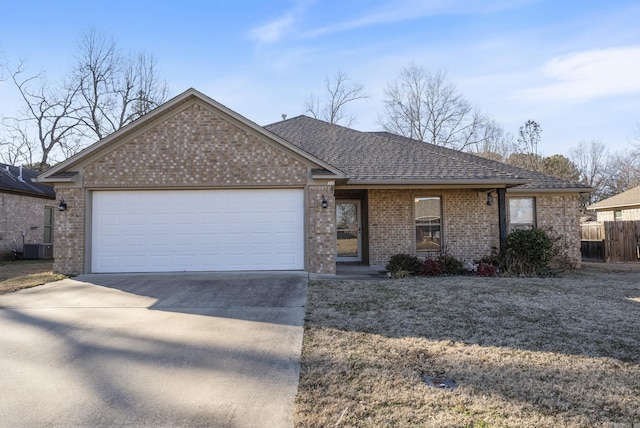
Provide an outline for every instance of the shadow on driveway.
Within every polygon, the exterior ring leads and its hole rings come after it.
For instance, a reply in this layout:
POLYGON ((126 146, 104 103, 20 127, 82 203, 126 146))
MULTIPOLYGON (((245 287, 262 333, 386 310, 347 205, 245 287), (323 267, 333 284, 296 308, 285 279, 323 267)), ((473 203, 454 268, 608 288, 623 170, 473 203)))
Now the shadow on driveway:
POLYGON ((0 331, 0 363, 5 374, 0 379, 5 398, 0 401, 0 420, 8 426, 78 425, 85 426, 143 425, 150 426, 293 426, 292 415, 299 373, 299 363, 306 294, 306 274, 297 273, 214 274, 86 275, 7 295, 0 296, 0 320, 4 328, 0 331))

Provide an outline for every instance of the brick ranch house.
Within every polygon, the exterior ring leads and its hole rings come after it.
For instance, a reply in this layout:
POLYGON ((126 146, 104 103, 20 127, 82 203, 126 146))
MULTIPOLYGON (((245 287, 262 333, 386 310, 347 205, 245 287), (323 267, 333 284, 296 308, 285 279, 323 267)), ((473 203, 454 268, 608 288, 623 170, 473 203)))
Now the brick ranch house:
POLYGON ((427 255, 445 252, 465 261, 485 256, 502 243, 511 227, 551 226, 569 242, 571 259, 579 266, 578 195, 589 188, 478 157, 389 134, 361 132, 302 116, 261 127, 196 90, 190 89, 137 120, 39 176, 41 182, 55 184, 57 194, 67 202, 67 210, 60 213, 56 226, 55 270, 62 273, 251 270, 304 270, 315 273, 335 273, 337 262, 354 262, 383 266, 394 253, 427 255))
POLYGON ((638 186, 598 202, 588 207, 588 209, 596 211, 597 221, 601 222, 610 221, 636 221, 640 220, 640 186, 638 186))
POLYGON ((53 186, 34 182, 38 175, 36 171, 0 163, 0 253, 8 252, 12 250, 23 251, 23 243, 42 243, 51 244, 53 240, 53 225, 55 209, 57 205, 55 192, 53 186))

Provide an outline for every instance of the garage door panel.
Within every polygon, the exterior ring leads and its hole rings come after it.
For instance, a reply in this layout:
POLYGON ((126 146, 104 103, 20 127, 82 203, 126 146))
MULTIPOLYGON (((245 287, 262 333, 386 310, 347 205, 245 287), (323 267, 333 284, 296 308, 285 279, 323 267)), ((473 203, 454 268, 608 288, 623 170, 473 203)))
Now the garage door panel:
POLYGON ((126 266, 130 268, 134 268, 143 267, 145 264, 146 260, 146 256, 142 255, 132 255, 134 256, 129 256, 125 258, 122 260, 126 265, 126 266))
POLYGON ((217 270, 295 270, 304 268, 303 209, 303 191, 299 189, 280 190, 144 191, 99 191, 93 193, 92 242, 92 272, 198 271, 217 270))

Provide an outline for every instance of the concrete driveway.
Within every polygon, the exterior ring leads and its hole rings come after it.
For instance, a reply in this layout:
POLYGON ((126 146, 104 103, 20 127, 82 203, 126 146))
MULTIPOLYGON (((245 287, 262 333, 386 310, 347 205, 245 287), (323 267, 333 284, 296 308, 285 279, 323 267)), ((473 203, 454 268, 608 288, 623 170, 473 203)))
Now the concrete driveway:
POLYGON ((295 396, 297 388, 306 296, 307 274, 302 272, 206 273, 85 275, 31 289, 0 296, 0 426, 134 426, 291 427, 295 396))

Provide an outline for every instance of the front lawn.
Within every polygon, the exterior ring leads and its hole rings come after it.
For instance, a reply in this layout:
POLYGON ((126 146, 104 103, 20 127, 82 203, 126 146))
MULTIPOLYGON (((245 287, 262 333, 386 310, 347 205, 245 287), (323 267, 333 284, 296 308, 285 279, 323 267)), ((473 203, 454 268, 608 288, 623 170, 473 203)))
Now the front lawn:
POLYGON ((28 288, 59 280, 66 276, 53 273, 53 260, 20 260, 18 261, 8 261, 0 262, 0 294, 16 291, 21 289, 28 288))
POLYGON ((415 278, 381 281, 332 281, 311 283, 309 288, 299 390, 296 402, 295 424, 299 427, 355 426, 360 427, 559 427, 621 426, 629 428, 640 425, 640 278, 638 272, 618 273, 579 271, 556 278, 485 278, 475 277, 415 278), (424 376, 448 378, 456 382, 457 389, 438 389, 430 387, 422 380, 424 376))

